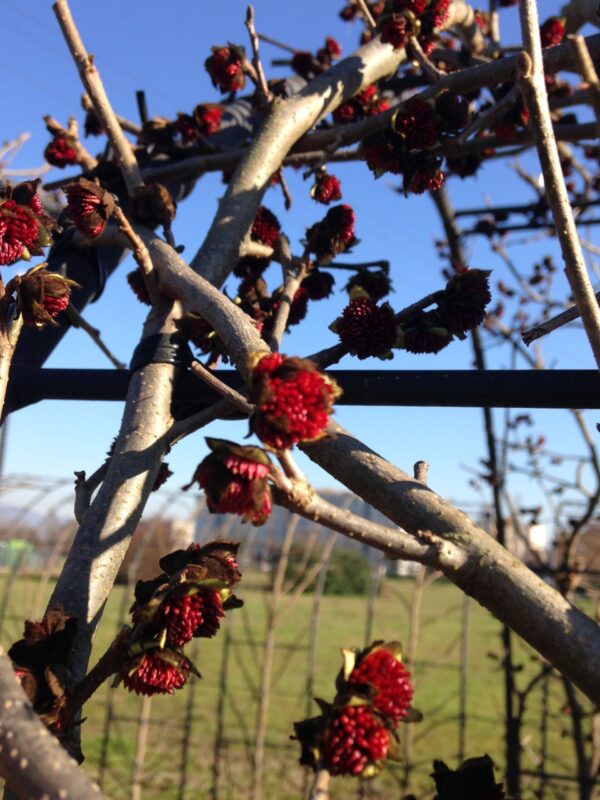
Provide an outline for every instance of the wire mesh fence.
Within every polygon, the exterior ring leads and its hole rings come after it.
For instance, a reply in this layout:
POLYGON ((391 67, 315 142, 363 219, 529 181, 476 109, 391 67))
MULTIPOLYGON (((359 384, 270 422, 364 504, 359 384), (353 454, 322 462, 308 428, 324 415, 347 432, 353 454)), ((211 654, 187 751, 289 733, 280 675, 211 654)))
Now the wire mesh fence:
MULTIPOLYGON (((431 766, 435 757, 454 767, 466 758, 489 752, 502 774, 507 736, 503 690, 503 656, 500 624, 438 574, 419 566, 392 562, 348 542, 340 536, 278 509, 269 524, 259 529, 241 525, 234 519, 208 515, 201 499, 163 490, 151 515, 140 526, 101 625, 94 651, 98 658, 127 619, 136 579, 158 573, 158 558, 170 549, 216 538, 241 539, 242 608, 228 613, 217 638, 196 640, 191 656, 203 676, 172 696, 139 699, 119 687, 103 686, 86 706, 83 733, 87 767, 109 797, 135 800, 208 798, 218 800, 306 797, 309 775, 298 765, 299 745, 292 737, 294 721, 319 713, 314 697, 332 700, 342 647, 362 647, 374 640, 400 641, 415 682, 415 704, 425 715, 421 723, 402 726, 401 761, 390 766, 375 781, 333 780, 332 798, 432 798, 431 766)), ((526 646, 518 642, 512 667, 523 687, 515 697, 522 800, 590 800, 598 795, 591 760, 598 757, 599 721, 576 694, 566 695, 563 681, 526 646), (590 764, 583 772, 575 729, 580 733, 590 764)), ((4 479, 0 495, 0 641, 5 647, 21 636, 24 619, 40 619, 73 534, 70 482, 13 476, 4 479)), ((328 498, 363 515, 376 517, 376 513, 351 494, 337 493, 328 498)))

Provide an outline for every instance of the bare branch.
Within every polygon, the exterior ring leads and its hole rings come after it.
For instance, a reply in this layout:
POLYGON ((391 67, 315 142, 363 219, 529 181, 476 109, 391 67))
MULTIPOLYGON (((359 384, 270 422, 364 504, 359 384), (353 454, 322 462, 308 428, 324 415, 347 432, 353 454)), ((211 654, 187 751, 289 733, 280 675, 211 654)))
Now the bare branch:
POLYGON ((597 363, 600 368, 600 309, 595 298, 584 260, 561 168, 556 142, 552 133, 552 126, 546 91, 537 10, 534 0, 522 0, 520 7, 521 25, 525 50, 519 58, 519 80, 530 115, 539 158, 544 176, 545 192, 554 217, 557 233, 565 263, 565 271, 582 317, 585 329, 597 363))
POLYGON ((87 52, 71 14, 67 0, 56 0, 53 9, 78 70, 83 84, 93 104, 96 113, 112 145, 128 191, 130 195, 142 184, 142 177, 130 143, 125 137, 107 96, 98 71, 91 56, 87 52))

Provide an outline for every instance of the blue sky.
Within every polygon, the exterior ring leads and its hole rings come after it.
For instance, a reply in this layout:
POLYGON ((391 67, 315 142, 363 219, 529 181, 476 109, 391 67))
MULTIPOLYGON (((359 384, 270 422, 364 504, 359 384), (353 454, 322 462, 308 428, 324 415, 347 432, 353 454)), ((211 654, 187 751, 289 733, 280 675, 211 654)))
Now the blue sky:
MULTIPOLYGON (((93 53, 116 112, 137 121, 135 90, 145 89, 151 115, 174 117, 177 111, 191 111, 198 102, 220 99, 202 66, 211 46, 229 41, 247 45, 244 2, 201 4, 194 0, 178 0, 173 4, 72 1, 71 6, 86 46, 93 53)), ((3 44, 0 61, 6 79, 0 90, 4 112, 0 139, 7 140, 27 130, 31 136, 13 166, 23 168, 41 164, 48 137, 41 116, 51 114, 63 123, 71 113, 84 120, 79 104, 81 89, 73 62, 62 40, 49 1, 26 5, 18 0, 3 0, 3 44)), ((429 197, 406 199, 393 191, 397 182, 386 176, 376 182, 363 164, 340 164, 333 170, 342 181, 344 201, 355 207, 360 244, 348 260, 388 259, 391 263, 395 291, 390 300, 397 310, 443 285, 434 240, 443 236, 429 197)), ((485 451, 479 409, 338 408, 336 418, 376 450, 409 472, 417 459, 430 461, 430 485, 444 496, 466 501, 476 499, 462 465, 474 466, 485 451)), ((69 477, 75 469, 94 471, 118 429, 122 408, 120 403, 41 403, 11 417, 5 467, 7 472, 69 477)), ((341 22, 336 14, 343 3, 306 0, 301 4, 256 0, 255 5, 257 29, 301 49, 315 50, 329 34, 338 39, 346 56, 356 47, 358 27, 341 22)), ((84 312, 90 323, 100 328, 107 343, 122 360, 127 362, 140 334, 145 309, 132 297, 124 278, 132 267, 128 260, 111 279, 101 300, 84 312)), ((531 200, 532 193, 505 164, 493 163, 469 181, 450 180, 447 184, 456 207, 531 200)), ((187 244, 185 255, 193 256, 204 236, 224 188, 219 175, 211 174, 200 179, 191 198, 180 205, 174 228, 177 241, 187 244)), ((286 171, 294 202, 292 211, 286 214, 278 189, 269 190, 264 202, 279 216, 296 252, 307 226, 323 217, 323 208, 309 198, 309 185, 298 172, 286 171)), ((345 305, 341 291, 331 302, 314 303, 304 324, 284 339, 284 353, 306 354, 337 341, 327 327, 345 305)), ((392 362, 343 360, 344 368, 468 369, 472 361, 470 341, 455 343, 438 355, 416 356, 399 351, 392 362)), ((581 330, 560 330, 544 342, 547 363, 564 368, 593 368, 594 362, 581 330)), ((54 367, 110 367, 107 361, 82 331, 70 331, 47 363, 54 367)), ((173 488, 186 483, 206 451, 202 432, 176 446, 168 460, 175 474, 170 483, 173 488)), ((580 449, 570 417, 560 410, 535 414, 554 451, 580 449)), ((504 268, 481 237, 467 242, 470 266, 494 269, 493 282, 506 277, 504 268)), ((527 275, 535 258, 557 249, 553 241, 510 249, 512 255, 527 275)), ((234 439, 246 436, 245 423, 214 424, 206 434, 234 439)), ((516 9, 502 10, 502 25, 511 44, 519 41, 516 9)), ((309 461, 298 456, 315 486, 331 487, 336 482, 309 461)), ((262 51, 269 78, 284 75, 284 70, 268 66, 271 58, 281 57, 281 52, 265 44, 262 51)), ((490 366, 501 368, 511 365, 508 350, 496 348, 489 353, 490 366)), ((103 140, 86 140, 92 152, 102 149, 103 140)), ((521 481, 518 490, 525 499, 530 487, 521 481)), ((532 156, 522 162, 536 173, 532 156)), ((47 175, 50 180, 64 175, 55 169, 47 175)), ((591 229, 589 238, 599 244, 596 229, 591 229)), ((544 3, 550 14, 559 3, 544 3)))

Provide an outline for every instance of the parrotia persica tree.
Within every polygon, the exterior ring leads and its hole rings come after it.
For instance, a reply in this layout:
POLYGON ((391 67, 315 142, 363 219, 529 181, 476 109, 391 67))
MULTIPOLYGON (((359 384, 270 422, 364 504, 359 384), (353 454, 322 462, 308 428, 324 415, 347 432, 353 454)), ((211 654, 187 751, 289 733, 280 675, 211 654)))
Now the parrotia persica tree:
MULTIPOLYGON (((73 119, 65 127, 49 116, 45 158, 53 166, 80 165, 82 176, 63 185, 65 206, 59 216, 44 207, 39 180, 4 186, 0 204, 0 262, 4 280, 0 302, 0 396, 4 399, 12 355, 24 326, 58 326, 78 285, 68 266, 79 247, 131 249, 138 265, 127 280, 148 313, 133 361, 121 427, 105 462, 89 479, 79 474, 74 505, 79 528, 43 620, 26 623, 24 637, 0 658, 0 766, 15 797, 94 797, 100 793, 66 752, 79 756, 79 713, 87 698, 110 676, 138 694, 174 693, 197 671, 184 650, 193 637, 214 637, 224 614, 241 603, 232 592, 239 579, 236 543, 221 541, 164 555, 157 578, 137 584, 129 622, 97 665, 89 668, 90 645, 120 565, 149 496, 170 474, 163 458, 176 443, 218 418, 247 416, 253 443, 208 438, 209 452, 189 482, 204 491, 209 511, 239 515, 247 523, 262 525, 276 503, 395 557, 416 561, 440 571, 521 636, 592 701, 600 702, 600 632, 596 624, 458 510, 335 423, 333 415, 340 389, 325 370, 347 353, 359 360, 393 358, 395 350, 433 354, 470 335, 478 348, 478 332, 492 298, 488 270, 472 268, 466 261, 444 184, 449 173, 468 180, 484 162, 512 143, 536 143, 544 178, 546 208, 552 209, 569 284, 596 360, 600 362, 600 317, 582 257, 563 173, 572 167, 555 139, 590 137, 589 126, 557 125, 573 87, 559 73, 567 67, 579 74, 598 113, 598 81, 592 61, 600 51, 600 37, 566 39, 586 22, 597 23, 595 2, 573 1, 540 24, 534 0, 521 0, 522 52, 506 52, 499 39, 499 10, 518 1, 490 2, 490 11, 477 11, 462 0, 350 0, 339 15, 357 28, 358 50, 346 59, 325 29, 321 49, 289 54, 290 79, 266 80, 251 8, 247 12, 248 45, 216 42, 203 63, 215 87, 215 96, 186 113, 145 121, 141 129, 116 117, 65 0, 58 0, 54 10, 84 85, 85 133, 108 138, 109 146, 97 159, 84 147, 73 119), (387 300, 393 278, 386 263, 359 265, 343 288, 348 302, 331 325, 340 342, 316 354, 279 352, 284 331, 302 323, 309 303, 324 303, 335 289, 330 264, 354 247, 356 219, 334 165, 345 158, 364 161, 365 183, 384 174, 398 176, 408 204, 412 195, 431 192, 447 234, 448 267, 437 291, 400 309, 387 300), (200 250, 186 262, 170 231, 177 208, 169 189, 204 171, 222 169, 227 188, 200 250), (282 168, 286 163, 308 167, 314 208, 303 242, 290 242, 264 196, 270 186, 287 192, 282 168), (389 519, 387 527, 331 505, 310 486, 292 457, 296 447, 389 519), (223 396, 207 408, 188 416, 172 416, 174 384, 185 370, 223 396), (218 138, 240 112, 239 95, 245 96, 244 132, 233 149, 218 138), (208 368, 220 361, 232 363, 242 380, 239 392, 221 383, 208 368), (273 287, 263 277, 271 261, 281 265, 281 281, 273 287), (231 273, 240 281, 234 298, 220 290, 231 273)), ((348 650, 331 698, 321 701, 321 715, 294 724, 304 763, 316 770, 313 796, 325 796, 326 775, 373 775, 394 752, 399 722, 414 719, 411 681, 396 643, 377 642, 364 651, 348 650)), ((485 774, 491 797, 503 797, 487 761, 481 758, 454 772, 439 762, 434 770, 439 797, 467 796, 461 787, 485 774)), ((491 236, 500 219, 488 221, 491 236)))

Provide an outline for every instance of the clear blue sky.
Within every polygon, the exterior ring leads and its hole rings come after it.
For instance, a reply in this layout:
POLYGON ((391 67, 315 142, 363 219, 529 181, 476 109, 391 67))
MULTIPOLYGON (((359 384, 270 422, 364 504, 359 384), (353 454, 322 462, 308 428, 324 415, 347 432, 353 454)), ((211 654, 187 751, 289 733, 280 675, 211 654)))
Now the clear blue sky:
MULTIPOLYGON (((155 3, 73 0, 71 6, 86 46, 93 53, 116 111, 136 121, 135 90, 145 89, 151 115, 174 117, 177 111, 191 111, 198 102, 219 100, 202 65, 212 45, 230 42, 248 44, 244 25, 245 3, 238 0, 214 4, 183 0, 168 5, 155 3)), ((0 60, 5 77, 0 93, 4 110, 0 138, 7 140, 26 130, 32 134, 13 166, 29 167, 43 163, 42 153, 48 138, 41 117, 49 113, 64 123, 71 113, 84 120, 78 101, 82 91, 74 66, 59 33, 50 2, 23 3, 18 0, 3 0, 3 45, 0 60)), ((390 301, 398 309, 443 285, 433 240, 443 235, 429 197, 406 199, 392 191, 397 182, 386 176, 376 182, 363 164, 336 165, 335 170, 343 185, 343 199, 356 209, 359 244, 352 256, 353 261, 381 258, 391 261, 395 291, 390 301)), ((409 472, 417 459, 430 461, 430 485, 448 498, 475 499, 462 464, 474 466, 485 453, 479 409, 384 408, 372 410, 340 407, 336 418, 374 448, 409 472)), ((122 409, 119 403, 71 403, 45 402, 16 413, 11 419, 6 462, 6 472, 69 477, 75 469, 95 470, 117 430, 122 409)), ((341 22, 337 14, 342 3, 318 0, 290 3, 256 0, 257 29, 301 49, 316 50, 327 34, 338 38, 345 56, 356 47, 358 27, 341 22)), ((132 296, 124 281, 131 264, 127 261, 113 276, 100 302, 87 308, 85 315, 122 360, 127 362, 140 334, 145 310, 132 296)), ((451 180, 447 185, 457 207, 531 200, 531 190, 516 179, 506 164, 492 164, 468 181, 451 180)), ((202 241, 223 190, 219 175, 202 177, 192 197, 180 206, 175 226, 176 240, 185 243, 190 258, 202 241)), ((322 217, 324 209, 313 202, 299 172, 286 171, 294 202, 292 212, 285 213, 278 189, 270 190, 264 202, 278 214, 296 250, 307 226, 322 217)), ((306 354, 337 341, 327 327, 345 304, 341 292, 330 302, 313 304, 306 322, 284 341, 285 353, 306 354)), ((472 360, 469 340, 455 343, 438 355, 414 356, 400 351, 392 362, 343 360, 345 368, 438 369, 469 368, 472 360)), ((564 368, 593 368, 593 360, 582 332, 561 330, 546 341, 547 363, 564 368)), ((83 332, 71 330, 48 362, 48 367, 104 367, 111 366, 83 332)), ((178 445, 167 459, 175 473, 169 484, 173 487, 184 484, 206 452, 202 432, 178 445)), ((571 420, 563 411, 546 411, 536 416, 554 451, 580 449, 571 420)), ((481 237, 468 242, 470 266, 494 269, 493 284, 506 277, 504 268, 481 237)), ((526 274, 540 255, 557 250, 552 242, 513 248, 511 253, 526 274)), ((246 434, 245 424, 215 424, 206 433, 238 440, 246 434)), ((519 41, 516 9, 502 10, 502 25, 511 44, 519 41)), ((300 456, 315 486, 334 486, 334 480, 300 456)), ((269 77, 284 75, 283 69, 269 67, 270 60, 283 54, 266 44, 262 50, 269 77)), ((504 348, 489 351, 490 367, 509 367, 509 354, 504 348)), ((87 139, 89 148, 100 151, 103 140, 87 139)), ((558 3, 541 3, 548 13, 558 10, 558 3)), ((535 162, 529 156, 523 162, 536 172, 535 162)), ((596 229, 590 229, 591 240, 598 243, 596 229)), ((527 500, 528 485, 519 489, 527 500)), ((61 177, 54 169, 47 178, 61 177)))

